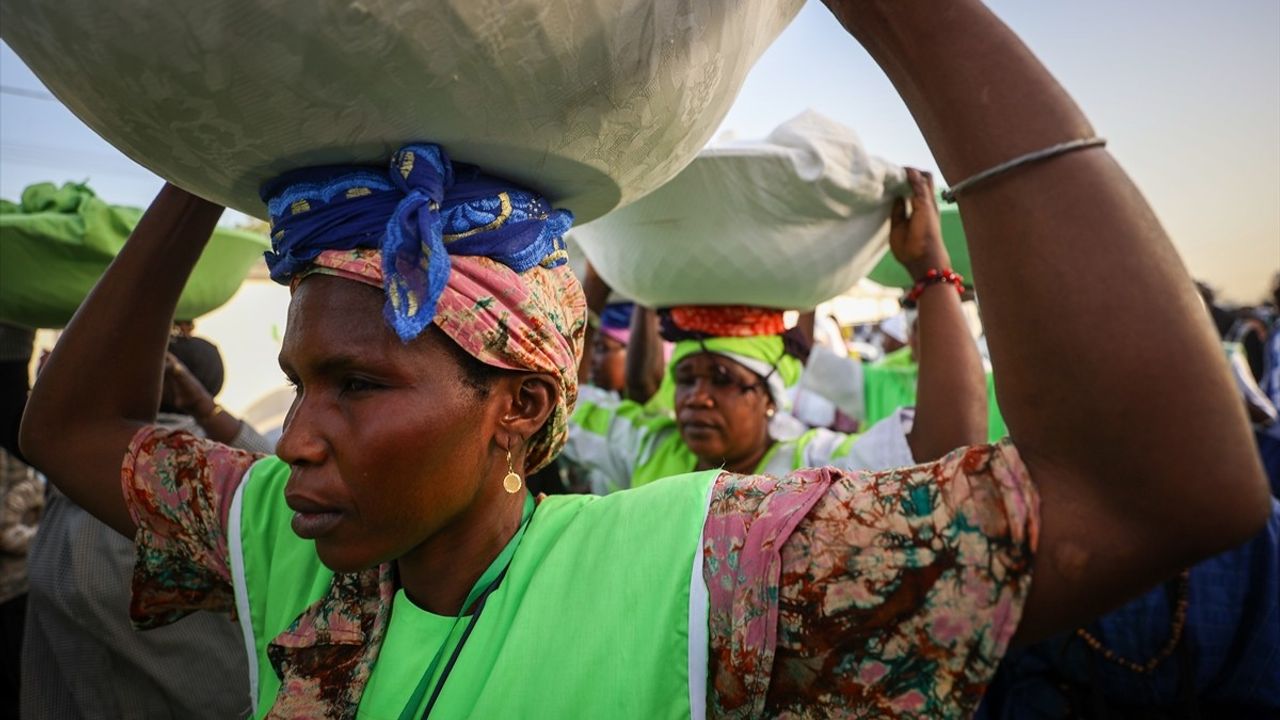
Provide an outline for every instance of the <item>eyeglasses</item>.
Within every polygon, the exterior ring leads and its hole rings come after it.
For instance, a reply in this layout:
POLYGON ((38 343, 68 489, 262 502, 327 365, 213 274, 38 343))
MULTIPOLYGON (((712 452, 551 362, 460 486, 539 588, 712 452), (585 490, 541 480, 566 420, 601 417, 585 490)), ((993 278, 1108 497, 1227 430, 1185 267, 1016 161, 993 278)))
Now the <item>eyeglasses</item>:
POLYGON ((758 381, 749 383, 743 382, 735 377, 729 368, 719 364, 712 366, 710 373, 698 373, 685 369, 675 370, 674 377, 677 392, 686 392, 692 390, 699 380, 705 380, 712 393, 723 394, 731 390, 737 390, 739 394, 744 394, 754 391, 764 389, 763 382, 758 381))

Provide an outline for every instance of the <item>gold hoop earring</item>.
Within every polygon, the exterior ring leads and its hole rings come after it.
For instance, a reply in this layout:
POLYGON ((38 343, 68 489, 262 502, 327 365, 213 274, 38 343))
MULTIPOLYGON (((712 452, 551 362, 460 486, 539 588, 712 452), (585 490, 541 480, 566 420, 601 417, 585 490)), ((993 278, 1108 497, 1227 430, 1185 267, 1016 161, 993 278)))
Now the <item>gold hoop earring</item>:
POLYGON ((511 451, 508 448, 507 453, 508 474, 502 480, 504 490, 509 494, 514 494, 520 491, 523 485, 523 480, 521 476, 514 471, 511 451))

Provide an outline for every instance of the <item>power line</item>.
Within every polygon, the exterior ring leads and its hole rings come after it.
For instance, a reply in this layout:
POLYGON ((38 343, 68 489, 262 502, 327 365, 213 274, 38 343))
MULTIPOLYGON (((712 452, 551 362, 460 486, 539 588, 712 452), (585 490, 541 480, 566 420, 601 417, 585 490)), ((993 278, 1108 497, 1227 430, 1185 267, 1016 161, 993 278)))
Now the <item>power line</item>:
POLYGON ((47 92, 6 85, 0 85, 0 93, 33 99, 52 101, 57 101, 56 97, 47 92))
POLYGON ((96 173, 143 178, 156 176, 122 155, 92 150, 75 149, 68 153, 67 148, 39 145, 29 145, 0 141, 0 162, 54 170, 59 173, 67 172, 78 173, 96 173))

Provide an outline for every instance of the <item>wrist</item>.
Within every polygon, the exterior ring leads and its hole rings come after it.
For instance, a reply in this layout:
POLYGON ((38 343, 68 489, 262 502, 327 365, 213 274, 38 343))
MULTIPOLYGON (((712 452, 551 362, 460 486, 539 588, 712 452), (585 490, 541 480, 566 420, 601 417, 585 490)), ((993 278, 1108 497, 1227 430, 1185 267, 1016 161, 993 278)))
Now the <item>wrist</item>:
POLYGON ((916 261, 904 265, 913 283, 919 283, 932 269, 939 272, 952 270, 949 254, 944 251, 930 254, 916 261))
POLYGON ((915 307, 922 295, 932 287, 942 285, 950 285, 959 295, 963 296, 964 290, 964 278, 949 268, 931 268, 918 278, 912 289, 906 294, 903 305, 907 307, 915 307))
POLYGON ((191 413, 198 423, 204 424, 216 418, 218 415, 225 414, 225 409, 220 405, 211 399, 205 404, 201 404, 195 411, 191 413))

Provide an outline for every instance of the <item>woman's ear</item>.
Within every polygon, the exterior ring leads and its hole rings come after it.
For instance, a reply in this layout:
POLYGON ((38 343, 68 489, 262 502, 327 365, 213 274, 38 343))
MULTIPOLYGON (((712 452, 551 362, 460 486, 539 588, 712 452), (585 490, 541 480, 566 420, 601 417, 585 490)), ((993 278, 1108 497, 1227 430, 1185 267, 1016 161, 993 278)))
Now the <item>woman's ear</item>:
POLYGON ((503 431, 525 443, 541 429, 557 406, 560 390, 558 384, 545 374, 529 373, 518 373, 502 378, 503 389, 511 400, 500 420, 503 431))

